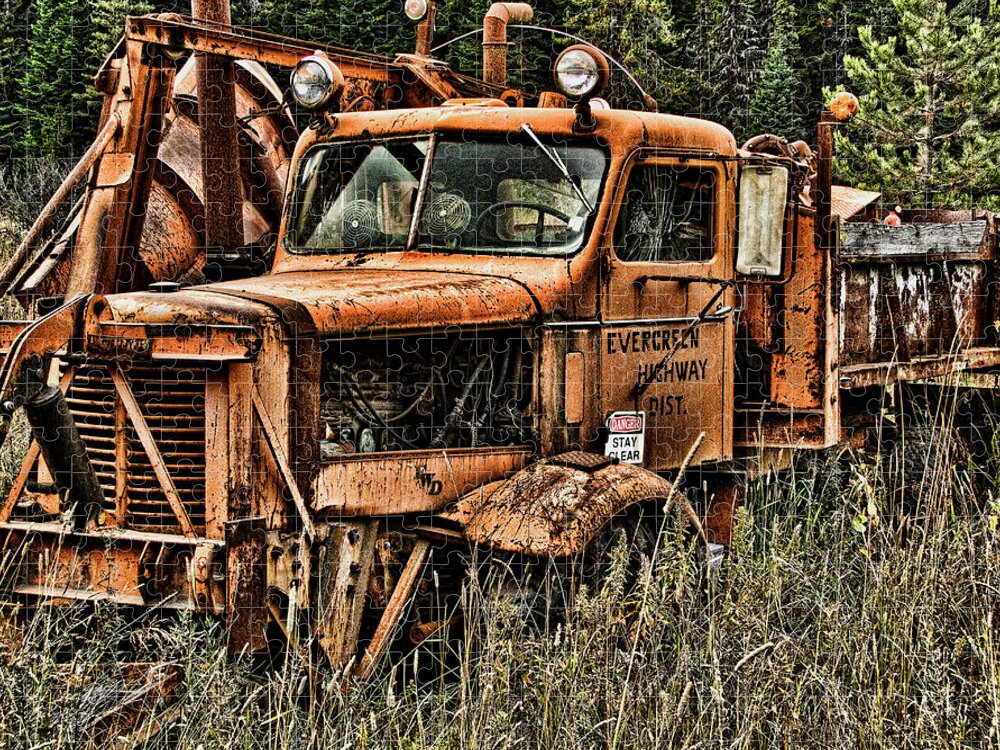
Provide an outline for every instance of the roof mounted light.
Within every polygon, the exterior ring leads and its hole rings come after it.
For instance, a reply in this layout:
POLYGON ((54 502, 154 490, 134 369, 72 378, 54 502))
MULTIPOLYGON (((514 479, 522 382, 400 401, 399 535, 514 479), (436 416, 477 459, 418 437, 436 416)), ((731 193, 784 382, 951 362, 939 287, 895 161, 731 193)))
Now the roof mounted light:
POLYGON ((568 47, 557 57, 553 70, 554 82, 559 91, 571 99, 583 99, 599 95, 607 84, 610 73, 609 65, 605 56, 591 46, 581 44, 568 47))
POLYGON ((344 87, 344 77, 340 69, 320 52, 303 58, 292 71, 290 81, 293 95, 298 104, 309 110, 317 110, 328 106, 340 96, 344 87))
POLYGON ((838 122, 848 122, 853 118, 860 108, 860 103, 856 96, 849 92, 841 91, 834 95, 829 104, 829 110, 838 122))
POLYGON ((427 0, 405 0, 404 5, 404 12, 409 19, 414 22, 419 21, 427 14, 428 8, 428 4, 427 0))

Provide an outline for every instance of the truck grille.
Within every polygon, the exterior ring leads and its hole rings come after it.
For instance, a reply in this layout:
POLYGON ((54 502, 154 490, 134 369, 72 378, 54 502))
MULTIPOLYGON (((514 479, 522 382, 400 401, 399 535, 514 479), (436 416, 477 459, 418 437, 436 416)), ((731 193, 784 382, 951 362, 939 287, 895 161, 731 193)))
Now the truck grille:
MULTIPOLYGON (((136 432, 125 417, 108 369, 103 365, 88 364, 77 367, 67 394, 67 399, 104 491, 105 512, 117 519, 119 524, 135 529, 176 532, 180 528, 136 432)), ((206 377, 203 367, 133 365, 124 372, 196 532, 203 535, 205 527, 205 400, 206 377)))

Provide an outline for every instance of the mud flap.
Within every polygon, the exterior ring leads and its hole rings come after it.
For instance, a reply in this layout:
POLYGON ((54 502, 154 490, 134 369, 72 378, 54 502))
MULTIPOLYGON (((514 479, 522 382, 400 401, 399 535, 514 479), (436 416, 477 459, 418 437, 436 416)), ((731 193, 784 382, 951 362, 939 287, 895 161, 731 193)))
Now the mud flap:
POLYGON ((267 646, 267 634, 268 614, 266 606, 267 590, 267 569, 265 555, 265 538, 266 526, 264 517, 252 517, 229 522, 225 525, 227 576, 226 605, 226 617, 228 629, 228 651, 231 656, 264 651, 267 646))

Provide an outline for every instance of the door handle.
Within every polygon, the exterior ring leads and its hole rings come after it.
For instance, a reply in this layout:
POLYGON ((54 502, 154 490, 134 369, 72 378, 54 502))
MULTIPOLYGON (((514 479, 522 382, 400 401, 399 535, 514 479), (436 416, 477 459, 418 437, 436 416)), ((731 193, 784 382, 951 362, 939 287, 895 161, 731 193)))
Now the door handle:
POLYGON ((721 285, 724 288, 734 285, 734 280, 710 277, 688 276, 652 274, 640 276, 636 278, 633 283, 640 295, 644 290, 645 286, 651 281, 670 281, 682 283, 701 283, 721 285))

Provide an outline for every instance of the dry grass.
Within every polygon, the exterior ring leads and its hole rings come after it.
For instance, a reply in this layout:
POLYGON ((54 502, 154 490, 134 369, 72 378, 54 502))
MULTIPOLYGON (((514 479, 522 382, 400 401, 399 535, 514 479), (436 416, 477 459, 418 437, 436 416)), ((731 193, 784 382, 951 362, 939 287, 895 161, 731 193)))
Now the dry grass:
MULTIPOLYGON (((26 618, 0 617, 0 734, 4 747, 60 750, 87 745, 89 723, 114 702, 124 682, 119 658, 169 660, 181 669, 179 697, 139 731, 114 741, 96 736, 96 745, 144 748, 498 748, 976 748, 1000 745, 1000 685, 997 626, 1000 615, 1000 549, 993 493, 981 499, 942 462, 929 461, 918 486, 920 504, 904 538, 883 461, 873 456, 858 456, 846 462, 753 481, 739 516, 731 555, 718 575, 706 577, 697 551, 682 537, 669 536, 654 560, 646 560, 645 589, 624 587, 629 556, 622 543, 613 548, 611 573, 602 588, 579 597, 567 625, 544 634, 527 625, 517 596, 488 596, 471 581, 466 592, 467 630, 451 672, 418 684, 400 679, 403 665, 389 666, 376 680, 343 693, 309 681, 305 667, 293 658, 271 671, 253 671, 246 662, 226 660, 219 623, 188 616, 139 619, 114 608, 45 608, 26 618)), ((1 470, 7 476, 16 462, 9 454, 1 470)), ((416 657, 430 664, 432 648, 416 657)))
MULTIPOLYGON (((934 511, 902 541, 875 463, 858 459, 845 486, 821 471, 756 482, 740 515, 732 554, 719 574, 706 578, 698 557, 682 537, 670 538, 651 565, 647 591, 622 587, 629 558, 621 542, 612 552, 611 572, 602 589, 580 597, 567 625, 545 635, 527 625, 517 596, 486 597, 474 583, 466 593, 470 624, 451 672, 417 684, 397 679, 403 665, 390 666, 371 684, 353 686, 345 695, 309 680, 302 664, 291 658, 273 671, 253 672, 246 663, 226 661, 218 623, 187 617, 132 622, 120 610, 47 610, 36 613, 0 653, 0 734, 12 748, 79 748, 90 720, 110 704, 121 682, 118 657, 167 659, 179 665, 183 677, 178 699, 158 720, 120 743, 124 747, 228 748, 383 747, 415 748, 860 747, 984 747, 1000 743, 1000 684, 997 655, 1000 553, 994 512, 958 514, 952 493, 934 498, 934 511)), ((430 662, 432 648, 416 657, 430 662)))

